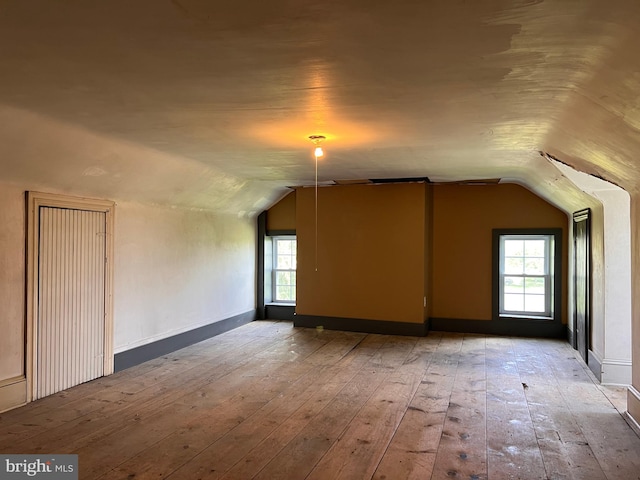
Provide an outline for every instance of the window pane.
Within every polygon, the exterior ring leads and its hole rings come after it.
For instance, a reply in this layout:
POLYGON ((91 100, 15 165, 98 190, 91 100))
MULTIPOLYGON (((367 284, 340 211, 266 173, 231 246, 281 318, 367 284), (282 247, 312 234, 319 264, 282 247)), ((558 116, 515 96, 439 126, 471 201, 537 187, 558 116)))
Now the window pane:
POLYGON ((276 292, 276 300, 285 301, 295 301, 295 288, 288 286, 278 286, 276 292))
POLYGON ((524 240, 504 240, 504 252, 505 256, 524 256, 524 240))
POLYGON ((291 254, 292 252, 292 241, 290 240, 278 240, 277 243, 277 250, 278 254, 291 254))
POLYGON ((525 291, 528 294, 536 294, 545 295, 545 278, 537 277, 527 277, 524 283, 525 291))
POLYGON ((524 295, 520 294, 504 294, 504 309, 507 311, 524 311, 524 295))
POLYGON ((277 263, 276 268, 279 269, 292 269, 291 259, 292 257, 288 255, 281 255, 279 254, 277 258, 277 263))
POLYGON ((531 312, 535 312, 544 313, 546 309, 545 308, 545 299, 544 295, 525 295, 525 310, 531 312))
POLYGON ((525 240, 525 256, 530 257, 545 257, 545 248, 546 240, 525 240))
POLYGON ((541 275, 545 274, 545 263, 544 258, 527 258, 525 265, 525 274, 530 275, 541 275))
POLYGON ((277 274, 277 278, 276 282, 278 286, 285 285, 291 285, 291 272, 286 272, 278 271, 277 274))
POLYGON ((510 257, 505 258, 504 271, 505 274, 520 274, 524 273, 524 262, 523 258, 510 257))
POLYGON ((508 277, 507 275, 504 279, 504 292, 507 293, 520 293, 520 294, 524 293, 524 278, 520 277, 508 277))

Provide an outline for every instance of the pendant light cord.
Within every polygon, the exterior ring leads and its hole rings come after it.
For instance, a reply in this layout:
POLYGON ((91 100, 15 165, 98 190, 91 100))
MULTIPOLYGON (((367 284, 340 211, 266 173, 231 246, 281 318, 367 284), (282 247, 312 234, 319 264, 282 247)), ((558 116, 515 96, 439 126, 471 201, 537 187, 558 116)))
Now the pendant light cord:
POLYGON ((315 155, 315 271, 318 272, 318 157, 319 156, 315 155))
POLYGON ((322 148, 320 144, 326 137, 322 135, 312 135, 308 137, 315 145, 314 151, 315 165, 315 271, 318 272, 318 158, 324 155, 322 148))

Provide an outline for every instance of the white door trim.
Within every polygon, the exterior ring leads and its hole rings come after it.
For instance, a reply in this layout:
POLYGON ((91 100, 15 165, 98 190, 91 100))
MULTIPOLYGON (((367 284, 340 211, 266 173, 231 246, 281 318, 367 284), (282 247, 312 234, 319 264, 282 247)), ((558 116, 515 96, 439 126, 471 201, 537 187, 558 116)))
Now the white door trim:
POLYGON ((27 261, 26 274, 27 278, 26 299, 26 327, 27 343, 26 362, 27 402, 32 401, 35 397, 37 383, 36 372, 38 328, 37 323, 38 301, 38 263, 39 215, 40 207, 67 208, 90 211, 104 212, 106 219, 105 245, 106 249, 105 268, 105 321, 104 344, 104 376, 113 373, 114 365, 113 330, 113 289, 114 239, 113 235, 115 203, 110 201, 35 192, 27 192, 27 261))

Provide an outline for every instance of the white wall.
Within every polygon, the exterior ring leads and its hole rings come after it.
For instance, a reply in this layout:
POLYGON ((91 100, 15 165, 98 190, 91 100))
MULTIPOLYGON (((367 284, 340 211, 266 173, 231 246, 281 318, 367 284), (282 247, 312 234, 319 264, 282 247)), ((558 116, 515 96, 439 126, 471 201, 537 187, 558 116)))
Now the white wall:
POLYGON ((603 282, 595 282, 593 294, 595 302, 602 303, 602 313, 599 308, 592 311, 592 355, 601 365, 600 375, 602 384, 630 385, 631 381, 632 349, 631 334, 631 272, 630 197, 626 191, 610 183, 577 171, 565 165, 555 162, 556 166, 573 182, 581 189, 601 202, 603 207, 603 215, 593 213, 592 222, 592 248, 604 251, 602 255, 594 255, 593 269, 603 270, 603 282), (603 264, 595 263, 601 258, 605 259, 603 264), (598 240, 602 233, 602 245, 598 240))
POLYGON ((631 258, 630 235, 630 199, 628 193, 620 189, 615 190, 601 190, 593 193, 605 204, 605 277, 607 281, 605 285, 605 302, 606 316, 604 336, 605 340, 605 352, 602 369, 602 383, 627 385, 631 383, 631 352, 632 348, 631 333, 631 258))
POLYGON ((25 314, 25 204, 24 190, 12 185, 0 183, 0 333, 0 383, 16 377, 24 375, 24 348, 25 314))
MULTIPOLYGON (((115 212, 114 331, 116 353, 255 309, 256 232, 254 219, 194 210, 142 205, 118 201, 115 212)), ((0 183, 0 319, 0 411, 25 403, 26 395, 24 362, 25 356, 25 192, 31 186, 0 183)))
POLYGON ((146 206, 130 203, 118 203, 116 208, 115 247, 114 324, 116 353, 255 309, 256 241, 255 220, 214 214, 208 212, 146 206))

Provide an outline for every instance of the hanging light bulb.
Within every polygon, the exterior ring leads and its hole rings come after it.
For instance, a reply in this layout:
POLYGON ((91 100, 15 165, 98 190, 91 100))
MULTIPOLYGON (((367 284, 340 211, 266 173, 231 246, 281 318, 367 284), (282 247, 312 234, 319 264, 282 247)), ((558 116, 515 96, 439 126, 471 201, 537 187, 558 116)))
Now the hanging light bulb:
POLYGON ((322 146, 321 147, 321 142, 326 139, 326 137, 322 135, 313 135, 309 136, 309 138, 314 144, 315 145, 314 154, 315 158, 317 159, 323 156, 324 152, 322 146))

